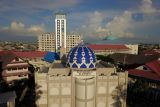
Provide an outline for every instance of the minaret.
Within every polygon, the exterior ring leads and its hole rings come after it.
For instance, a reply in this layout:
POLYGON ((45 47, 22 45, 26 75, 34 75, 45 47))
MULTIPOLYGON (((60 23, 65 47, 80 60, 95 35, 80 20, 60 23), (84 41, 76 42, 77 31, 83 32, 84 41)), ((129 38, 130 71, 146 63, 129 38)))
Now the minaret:
POLYGON ((55 22, 55 27, 56 41, 56 52, 59 52, 61 47, 65 48, 66 50, 66 14, 64 13, 59 13, 61 12, 54 14, 56 15, 55 22))

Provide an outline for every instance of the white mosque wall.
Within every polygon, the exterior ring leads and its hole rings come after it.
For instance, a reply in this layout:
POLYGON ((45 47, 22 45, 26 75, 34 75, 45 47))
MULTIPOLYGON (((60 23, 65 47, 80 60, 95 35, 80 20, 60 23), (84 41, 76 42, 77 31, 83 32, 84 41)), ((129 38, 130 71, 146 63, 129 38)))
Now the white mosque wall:
MULTIPOLYGON (((37 100, 37 104, 41 106, 38 107, 114 107, 117 102, 113 97, 114 93, 115 92, 117 87, 123 84, 122 89, 123 87, 123 90, 127 89, 127 84, 128 76, 127 72, 117 73, 114 68, 98 68, 94 70, 88 72, 87 70, 87 73, 78 71, 73 71, 71 76, 55 75, 55 74, 54 70, 48 74, 49 73, 39 73, 36 77, 36 84, 38 84, 42 87, 39 87, 37 91, 41 89, 42 93, 40 99, 37 100)), ((121 100, 123 106, 121 107, 125 107, 126 103, 126 102, 121 100)), ((67 70, 63 72, 67 72, 67 70)), ((59 73, 58 71, 55 72, 59 73)))
POLYGON ((128 73, 126 72, 115 72, 114 68, 112 69, 105 69, 101 68, 103 69, 97 69, 97 83, 96 87, 97 85, 96 106, 99 107, 115 107, 118 102, 116 98, 117 97, 119 98, 122 104, 122 106, 120 107, 126 107, 126 102, 124 97, 124 100, 121 100, 123 99, 119 97, 120 93, 118 93, 119 91, 117 87, 119 87, 123 90, 122 91, 126 92, 127 86, 128 77, 128 73))
POLYGON ((43 73, 38 74, 38 73, 35 74, 36 88, 36 98, 37 96, 36 104, 39 105, 41 106, 39 107, 43 107, 47 106, 47 88, 48 90, 47 85, 47 78, 46 80, 47 76, 47 75, 43 73))
POLYGON ((48 75, 48 85, 49 89, 48 90, 48 99, 50 100, 48 105, 50 105, 47 107, 54 107, 53 105, 57 106, 58 107, 71 107, 72 103, 71 102, 72 93, 71 95, 71 76, 54 76, 50 75, 49 77, 48 75), (52 98, 52 100, 49 99, 52 98))

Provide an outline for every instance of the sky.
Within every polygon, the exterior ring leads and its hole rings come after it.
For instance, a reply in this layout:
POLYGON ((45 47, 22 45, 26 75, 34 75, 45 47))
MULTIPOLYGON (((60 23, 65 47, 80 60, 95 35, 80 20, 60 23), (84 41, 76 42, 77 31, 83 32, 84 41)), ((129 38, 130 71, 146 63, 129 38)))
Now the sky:
POLYGON ((54 21, 56 12, 62 11, 67 13, 67 33, 74 32, 80 34, 85 42, 94 43, 160 43, 160 0, 0 0, 0 40, 3 41, 5 40, 10 41, 37 41, 37 36, 45 32, 54 32, 54 21))

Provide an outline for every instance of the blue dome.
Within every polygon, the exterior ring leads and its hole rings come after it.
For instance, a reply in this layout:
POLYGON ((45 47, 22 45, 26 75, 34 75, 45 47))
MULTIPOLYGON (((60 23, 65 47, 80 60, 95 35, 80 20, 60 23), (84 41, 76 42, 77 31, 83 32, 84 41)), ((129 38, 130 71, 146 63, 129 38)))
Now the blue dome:
POLYGON ((82 44, 80 45, 79 45, 76 47, 72 48, 68 55, 68 63, 71 69, 72 68, 95 68, 96 62, 96 57, 93 51, 89 48, 82 44))

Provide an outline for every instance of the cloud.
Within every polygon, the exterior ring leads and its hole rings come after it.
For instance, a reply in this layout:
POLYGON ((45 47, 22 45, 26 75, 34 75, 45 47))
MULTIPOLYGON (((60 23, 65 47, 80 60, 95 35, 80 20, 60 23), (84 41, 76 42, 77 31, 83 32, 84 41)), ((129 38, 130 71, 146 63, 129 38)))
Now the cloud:
POLYGON ((23 30, 25 25, 23 23, 19 22, 20 23, 14 22, 12 22, 10 28, 10 30, 16 31, 21 30, 23 30))
POLYGON ((113 20, 106 24, 106 28, 110 30, 108 31, 112 31, 114 36, 126 38, 130 38, 133 37, 133 34, 127 30, 130 28, 130 25, 131 27, 133 22, 132 17, 132 12, 130 11, 125 11, 122 15, 118 16, 115 16, 113 19, 113 20))
POLYGON ((97 38, 101 37, 101 35, 100 33, 99 35, 97 31, 101 29, 102 29, 101 26, 103 22, 103 21, 106 17, 106 15, 98 11, 94 11, 93 13, 86 14, 89 16, 86 16, 88 20, 85 21, 87 22, 83 23, 85 24, 81 26, 82 30, 84 34, 82 35, 86 36, 85 35, 89 37, 97 38))
POLYGON ((142 5, 140 6, 140 10, 144 13, 155 13, 157 11, 156 8, 155 9, 152 5, 152 1, 150 0, 142 0, 142 5))
POLYGON ((116 36, 122 38, 133 38, 131 39, 138 38, 142 38, 146 39, 148 35, 154 35, 155 30, 153 29, 157 29, 158 25, 160 28, 160 21, 158 17, 159 10, 154 7, 151 0, 142 0, 141 4, 139 6, 138 11, 136 8, 132 10, 130 10, 124 11, 124 13, 118 16, 115 16, 113 19, 113 20, 106 24, 106 28, 112 31, 116 36), (140 15, 143 15, 143 18, 140 16, 140 21, 134 20, 132 16, 135 14, 140 15))
POLYGON ((133 34, 132 33, 128 31, 128 29, 130 26, 132 22, 132 13, 130 11, 126 11, 122 14, 118 16, 116 15, 120 13, 118 13, 109 11, 93 11, 95 12, 83 13, 79 13, 79 15, 76 14, 77 17, 76 18, 78 17, 79 20, 81 20, 79 17, 80 14, 82 19, 83 18, 83 23, 80 28, 80 31, 78 32, 82 32, 83 38, 89 40, 92 38, 92 39, 101 40, 106 37, 117 38, 132 38, 133 36, 133 34))
POLYGON ((84 38, 88 41, 92 41, 92 39, 97 40, 101 40, 106 37, 121 39, 133 40, 133 39, 137 40, 144 39, 150 41, 150 39, 158 38, 156 40, 160 40, 159 33, 160 35, 160 10, 153 5, 154 0, 142 0, 136 3, 135 7, 130 8, 126 6, 128 9, 124 10, 118 8, 117 10, 113 9, 107 9, 92 10, 94 9, 87 10, 81 9, 81 6, 78 6, 85 0, 14 0, 14 2, 9 0, 1 0, 0 5, 1 9, 0 10, 0 15, 4 19, 9 21, 12 23, 6 27, 0 26, 0 34, 19 35, 25 35, 29 36, 36 35, 40 32, 45 32, 44 24, 39 24, 37 23, 42 22, 49 27, 45 29, 48 31, 53 31, 54 24, 53 12, 61 8, 72 9, 76 9, 67 16, 67 25, 69 30, 72 31, 77 32, 82 34, 84 38), (151 35, 155 35, 152 38, 151 35), (32 23, 32 25, 29 24, 32 23))
POLYGON ((9 35, 24 36, 36 36, 46 31, 45 30, 45 29, 43 24, 39 25, 32 25, 28 27, 26 27, 22 22, 18 22, 12 21, 14 22, 11 22, 10 26, 1 28, 0 33, 2 34, 9 35))
POLYGON ((136 8, 128 10, 125 11, 120 14, 121 13, 112 14, 116 11, 114 10, 109 12, 107 11, 96 11, 88 13, 87 12, 83 13, 79 13, 79 15, 77 15, 78 18, 81 14, 82 19, 83 17, 83 23, 82 21, 80 32, 83 32, 84 38, 85 40, 89 41, 92 39, 90 38, 97 40, 102 40, 103 38, 110 37, 120 39, 132 40, 133 39, 137 40, 144 39, 143 41, 150 41, 150 39, 153 39, 158 38, 155 40, 159 41, 160 39, 160 37, 156 34, 160 34, 160 32, 158 29, 160 26, 160 19, 159 10, 154 7, 151 0, 142 0, 141 4, 136 8), (137 16, 133 18, 133 14, 134 15, 138 15, 137 16), (137 18, 136 21, 134 18, 137 18), (150 36, 153 35, 152 37, 150 36))
POLYGON ((65 8, 69 7, 74 6, 82 2, 82 0, 16 0, 12 1, 8 0, 1 0, 0 4, 1 8, 1 10, 0 11, 3 12, 15 10, 27 10, 25 9, 30 10, 43 9, 47 9, 51 10, 59 8, 65 8))

